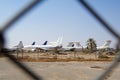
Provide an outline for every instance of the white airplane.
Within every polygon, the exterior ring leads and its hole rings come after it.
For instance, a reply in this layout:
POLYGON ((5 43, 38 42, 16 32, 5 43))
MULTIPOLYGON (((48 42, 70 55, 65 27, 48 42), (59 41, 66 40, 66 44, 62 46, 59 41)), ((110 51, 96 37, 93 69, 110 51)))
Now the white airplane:
POLYGON ((45 50, 50 50, 56 48, 61 48, 62 46, 62 37, 58 38, 58 40, 54 42, 51 42, 48 44, 47 45, 48 41, 46 41, 41 45, 35 45, 35 42, 34 42, 30 45, 26 45, 24 46, 22 41, 20 41, 18 45, 14 46, 15 47, 8 49, 11 51, 21 50, 28 51, 33 51, 37 48, 39 48, 45 50))
MULTIPOLYGON (((31 45, 27 45, 22 48, 23 50, 28 51, 34 51, 37 47, 38 49, 39 45, 35 45, 35 43, 34 41, 31 45)), ((47 45, 47 42, 49 41, 45 41, 42 45, 47 45)))
POLYGON ((69 42, 67 46, 68 47, 63 47, 59 50, 65 51, 69 51, 73 49, 74 47, 74 43, 73 42, 69 42))
POLYGON ((53 42, 49 42, 48 44, 48 41, 46 41, 41 45, 30 45, 24 46, 23 50, 30 51, 34 51, 38 48, 45 50, 51 50, 55 48, 61 48, 62 46, 62 37, 59 37, 57 41, 53 42))
POLYGON ((112 41, 111 40, 107 40, 102 46, 97 47, 97 50, 106 49, 110 48, 110 45, 112 41))
MULTIPOLYGON (((18 50, 19 51, 23 50, 28 51, 33 51, 34 49, 35 41, 30 45, 26 45, 24 46, 22 41, 21 41, 18 43, 19 44, 13 47, 8 49, 10 51, 14 51, 18 50)), ((45 41, 44 45, 48 44, 47 43, 47 41, 45 41)))
POLYGON ((39 48, 45 50, 51 50, 55 48, 61 48, 62 46, 62 37, 59 37, 57 41, 53 42, 50 42, 46 45, 36 45, 33 47, 39 48))
MULTIPOLYGON (((5 48, 10 52, 12 52, 17 50, 21 51, 22 49, 23 47, 24 49, 23 42, 21 41, 18 43, 19 44, 11 48, 5 48)), ((35 43, 34 42, 34 44, 35 44, 35 43)))
POLYGON ((77 51, 82 49, 83 48, 80 44, 80 42, 69 42, 67 46, 68 47, 63 47, 59 50, 66 51, 76 50, 77 51))

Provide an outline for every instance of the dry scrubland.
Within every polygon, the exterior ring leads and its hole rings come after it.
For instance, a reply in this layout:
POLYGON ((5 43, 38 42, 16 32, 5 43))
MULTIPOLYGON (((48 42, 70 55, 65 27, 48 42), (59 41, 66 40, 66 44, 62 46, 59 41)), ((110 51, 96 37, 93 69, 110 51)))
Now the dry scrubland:
MULTIPOLYGON (((72 53, 65 55, 67 54, 59 54, 55 55, 47 53, 46 54, 42 53, 24 53, 22 59, 22 54, 21 54, 17 55, 20 56, 17 58, 26 65, 32 70, 43 78, 43 80, 94 80, 107 69, 107 68, 112 62, 114 55, 109 55, 108 58, 102 57, 103 58, 99 58, 93 54, 86 54, 80 53, 76 54, 72 53)), ((0 60, 0 80, 33 80, 29 78, 31 77, 26 76, 25 73, 24 73, 14 65, 10 63, 8 59, 4 57, 1 57, 0 60)), ((112 74, 108 75, 105 80, 119 80, 120 78, 119 74, 120 72, 120 65, 115 69, 112 74)), ((16 54, 12 54, 16 57, 17 56, 16 54)))
POLYGON ((107 55, 103 53, 101 56, 99 53, 99 55, 95 53, 86 53, 88 54, 81 52, 66 52, 58 54, 48 53, 50 52, 47 52, 43 53, 23 53, 23 56, 20 52, 18 55, 16 54, 13 55, 18 58, 18 60, 22 61, 37 62, 61 62, 76 61, 110 61, 114 60, 115 55, 107 55))

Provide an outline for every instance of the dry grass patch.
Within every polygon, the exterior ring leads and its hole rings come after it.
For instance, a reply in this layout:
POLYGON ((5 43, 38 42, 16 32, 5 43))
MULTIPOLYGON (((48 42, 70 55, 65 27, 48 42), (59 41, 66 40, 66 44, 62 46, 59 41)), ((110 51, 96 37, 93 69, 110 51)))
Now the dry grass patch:
POLYGON ((86 61, 105 61, 103 62, 108 61, 112 61, 114 59, 112 58, 106 58, 108 59, 104 58, 92 59, 86 59, 82 57, 72 58, 66 58, 64 59, 55 57, 49 58, 35 58, 27 56, 23 58, 18 58, 19 61, 30 62, 66 62, 75 61, 79 62, 86 61))

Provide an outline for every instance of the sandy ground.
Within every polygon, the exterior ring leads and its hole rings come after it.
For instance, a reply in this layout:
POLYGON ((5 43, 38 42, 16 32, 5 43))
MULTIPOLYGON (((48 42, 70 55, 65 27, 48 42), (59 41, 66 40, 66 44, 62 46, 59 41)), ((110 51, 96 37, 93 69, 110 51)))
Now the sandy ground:
MULTIPOLYGON (((111 62, 97 62, 93 61, 95 62, 24 62, 24 64, 25 64, 32 70, 43 78, 43 80, 96 80, 97 77, 105 71, 108 66, 109 66, 111 62), (101 68, 92 68, 90 67, 95 67, 93 66, 98 66, 101 68)), ((0 80, 33 80, 24 73, 14 65, 9 62, 10 61, 5 58, 0 58, 0 80)), ((120 78, 119 74, 120 72, 120 64, 110 76, 109 74, 108 80, 119 80, 120 78)))

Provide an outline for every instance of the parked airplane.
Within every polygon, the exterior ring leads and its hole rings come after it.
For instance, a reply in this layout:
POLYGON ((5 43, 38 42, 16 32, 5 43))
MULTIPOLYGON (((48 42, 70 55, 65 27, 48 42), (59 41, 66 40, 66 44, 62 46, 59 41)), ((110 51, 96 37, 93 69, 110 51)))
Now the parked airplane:
POLYGON ((48 45, 48 41, 46 41, 41 45, 36 45, 34 41, 31 45, 26 45, 24 46, 22 41, 20 41, 18 45, 14 46, 15 47, 8 49, 11 51, 21 50, 28 51, 33 51, 37 48, 39 48, 45 50, 50 50, 55 48, 59 48, 62 47, 62 37, 58 38, 58 40, 54 42, 50 42, 48 45))
POLYGON ((30 45, 27 45, 22 48, 23 50, 28 51, 33 51, 37 48, 39 48, 45 50, 50 50, 55 48, 59 48, 62 47, 62 37, 59 37, 57 41, 53 42, 49 42, 49 43, 48 45, 48 41, 46 41, 41 45, 35 45, 35 42, 30 45))
POLYGON ((40 45, 34 46, 37 48, 39 48, 45 50, 51 50, 55 48, 61 48, 62 46, 62 37, 59 37, 57 41, 53 42, 50 42, 46 45, 40 45))
MULTIPOLYGON (((31 45, 27 45, 22 48, 23 50, 28 51, 34 51, 37 47, 38 49, 39 45, 35 45, 35 43, 34 41, 31 45)), ((42 45, 47 45, 47 42, 49 41, 45 41, 42 45)))
MULTIPOLYGON (((18 43, 19 44, 13 47, 8 49, 10 51, 14 51, 19 50, 19 51, 23 50, 28 51, 30 50, 31 52, 33 49, 34 44, 35 46, 35 41, 30 45, 28 45, 24 46, 22 41, 21 41, 18 43)), ((43 44, 48 44, 46 42, 43 44)))
MULTIPOLYGON (((21 41, 18 43, 19 44, 11 48, 5 48, 10 52, 14 52, 12 51, 20 50, 18 51, 22 50, 23 47, 24 49, 23 42, 21 41)), ((32 44, 33 44, 33 43, 32 42, 32 44)), ((35 43, 34 42, 34 44, 35 44, 35 43)))
POLYGON ((110 48, 110 45, 112 41, 111 40, 107 40, 102 46, 97 47, 97 50, 106 49, 110 48))
POLYGON ((59 50, 65 51, 69 51, 73 49, 74 47, 74 43, 73 42, 69 42, 67 46, 68 47, 63 47, 59 50))
POLYGON ((76 50, 77 51, 82 49, 83 48, 80 44, 80 42, 69 42, 67 46, 68 47, 63 47, 59 50, 66 51, 76 50))

